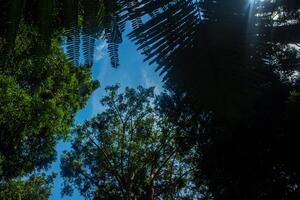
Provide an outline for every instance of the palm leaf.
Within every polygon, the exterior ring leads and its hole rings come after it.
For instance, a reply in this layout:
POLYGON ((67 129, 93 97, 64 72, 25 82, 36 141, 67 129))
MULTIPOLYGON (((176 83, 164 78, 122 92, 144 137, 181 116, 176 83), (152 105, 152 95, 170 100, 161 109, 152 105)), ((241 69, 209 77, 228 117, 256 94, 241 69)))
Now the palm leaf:
MULTIPOLYGON (((136 17, 133 16, 133 14, 136 10, 139 5, 139 2, 137 0, 133 0, 129 2, 128 3, 128 8, 129 18, 131 21, 132 26, 133 30, 136 30, 142 27, 143 25, 142 18, 140 16, 136 17)), ((146 40, 145 38, 141 38, 142 41, 140 42, 142 47, 139 49, 142 49, 142 53, 147 56, 148 55, 150 54, 149 46, 146 44, 146 40)), ((154 10, 153 12, 154 16, 156 13, 154 10)))
POLYGON ((108 43, 108 50, 111 61, 111 65, 115 68, 119 66, 119 58, 118 53, 119 45, 122 41, 122 37, 121 28, 119 23, 119 19, 118 15, 114 15, 111 19, 110 27, 105 29, 106 38, 108 43))
POLYGON ((80 48, 80 29, 78 23, 78 0, 64 0, 63 3, 63 8, 65 16, 65 24, 67 31, 66 51, 68 57, 74 65, 79 66, 79 62, 80 52, 79 54, 80 48))
POLYGON ((82 37, 83 47, 84 63, 91 66, 93 63, 95 44, 95 38, 98 32, 97 27, 98 21, 99 21, 97 17, 99 17, 99 11, 101 11, 102 7, 100 7, 100 4, 98 0, 91 0, 87 1, 82 1, 83 7, 83 20, 82 37))
POLYGON ((193 2, 187 1, 174 1, 170 0, 156 1, 143 0, 136 9, 131 9, 132 13, 130 18, 136 18, 141 17, 147 14, 151 16, 151 19, 146 22, 142 26, 138 26, 129 34, 129 38, 133 40, 138 45, 138 49, 146 49, 147 51, 145 60, 149 60, 151 64, 155 62, 159 64, 159 68, 163 71, 169 71, 161 68, 171 68, 170 61, 177 54, 180 49, 192 44, 193 38, 195 38, 196 31, 200 21, 198 14, 198 9, 193 2))
POLYGON ((82 34, 83 52, 84 60, 84 64, 87 65, 92 66, 93 64, 94 53, 95 45, 95 39, 93 35, 85 28, 83 28, 82 34))
POLYGON ((70 60, 75 66, 79 66, 80 48, 80 30, 78 26, 74 25, 68 29, 67 34, 66 49, 67 55, 70 60))

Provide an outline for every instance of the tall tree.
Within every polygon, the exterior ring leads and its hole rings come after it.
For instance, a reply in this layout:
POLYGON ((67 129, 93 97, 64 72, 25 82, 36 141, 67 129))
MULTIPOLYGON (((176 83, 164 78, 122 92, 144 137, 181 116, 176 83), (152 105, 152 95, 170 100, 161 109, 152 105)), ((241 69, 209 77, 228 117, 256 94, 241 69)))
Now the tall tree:
POLYGON ((154 96, 153 92, 154 88, 147 89, 140 87, 136 90, 128 88, 121 94, 118 92, 119 86, 116 85, 106 88, 108 94, 101 99, 101 103, 107 108, 101 114, 79 126, 74 131, 74 138, 72 142, 72 151, 65 153, 62 159, 62 175, 65 181, 64 193, 68 193, 74 188, 78 188, 82 195, 96 199, 192 199, 196 198, 198 194, 193 190, 193 185, 190 181, 191 175, 193 168, 185 163, 186 155, 180 155, 177 151, 177 147, 174 142, 176 133, 173 126, 168 121, 168 119, 154 108, 154 96))

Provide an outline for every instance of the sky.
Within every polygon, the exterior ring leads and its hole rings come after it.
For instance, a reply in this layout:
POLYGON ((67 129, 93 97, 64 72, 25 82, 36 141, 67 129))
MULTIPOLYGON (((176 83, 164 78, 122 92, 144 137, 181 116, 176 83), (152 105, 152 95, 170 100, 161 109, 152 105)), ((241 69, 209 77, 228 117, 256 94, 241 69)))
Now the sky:
MULTIPOLYGON (((127 24, 123 37, 123 41, 120 47, 119 53, 120 65, 117 69, 111 67, 110 60, 107 50, 107 43, 102 40, 97 40, 96 44, 94 60, 94 64, 92 68, 92 77, 100 82, 100 86, 90 97, 85 108, 78 112, 75 120, 75 124, 82 123, 101 112, 104 108, 100 105, 99 100, 105 93, 105 87, 113 84, 120 83, 121 89, 127 86, 135 88, 140 85, 144 87, 148 87, 155 86, 155 93, 159 94, 162 90, 162 78, 155 71, 156 65, 149 65, 143 61, 143 56, 135 49, 137 48, 126 36, 131 30, 131 26, 127 24)), ((61 197, 61 190, 63 181, 59 174, 54 183, 54 187, 51 194, 50 200, 56 200, 60 199, 65 200, 82 200, 83 198, 78 191, 75 191, 72 197, 61 197)), ((59 142, 56 148, 57 152, 57 160, 52 165, 49 171, 59 173, 60 169, 60 158, 64 150, 70 150, 70 143, 66 142, 59 142)))

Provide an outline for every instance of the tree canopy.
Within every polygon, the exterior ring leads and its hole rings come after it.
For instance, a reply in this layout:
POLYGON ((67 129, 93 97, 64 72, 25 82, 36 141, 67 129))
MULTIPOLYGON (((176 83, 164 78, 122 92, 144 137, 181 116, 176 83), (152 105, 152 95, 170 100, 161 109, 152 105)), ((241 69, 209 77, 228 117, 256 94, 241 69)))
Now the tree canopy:
POLYGON ((174 137, 178 134, 168 119, 154 108, 156 104, 152 88, 147 89, 140 87, 136 90, 127 87, 123 93, 119 93, 119 86, 106 87, 107 95, 102 98, 101 103, 107 108, 101 114, 79 126, 73 131, 72 151, 65 152, 61 162, 62 174, 65 180, 65 184, 64 193, 68 194, 74 188, 78 188, 82 195, 95 199, 195 199, 199 194, 193 190, 193 185, 190 181, 193 168, 184 161, 188 158, 188 154, 183 155, 178 153, 174 137))
POLYGON ((72 150, 65 153, 61 164, 65 185, 63 193, 68 195, 76 187, 86 198, 103 199, 193 199, 197 198, 211 200, 298 200, 300 196, 300 167, 297 160, 299 150, 300 86, 300 52, 299 47, 300 1, 270 0, 108 0, 9 0, 0 0, 0 48, 0 187, 6 191, 0 195, 20 195, 28 187, 40 192, 47 199, 50 185, 44 176, 22 179, 21 177, 39 169, 46 168, 55 158, 55 145, 58 140, 68 135, 76 112, 84 106, 90 94, 98 85, 90 78, 96 38, 106 39, 113 68, 119 65, 118 51, 126 21, 132 21, 132 32, 128 35, 150 64, 155 63, 167 90, 160 98, 154 97, 153 88, 126 89, 120 94, 118 86, 107 87, 107 95, 101 101, 106 110, 94 118, 75 128, 72 137, 72 150), (80 48, 82 49, 85 66, 80 66, 80 48), (65 45, 66 55, 61 48, 63 40, 65 45), (37 189, 34 180, 43 185, 37 189))
MULTIPOLYGON (((0 179, 19 176, 29 172, 36 168, 46 167, 49 163, 55 159, 55 145, 57 140, 66 137, 73 122, 76 112, 80 109, 84 107, 87 100, 92 91, 98 86, 98 82, 94 82, 91 77, 90 67, 76 67, 69 62, 62 50, 57 39, 53 39, 50 52, 40 57, 32 53, 33 46, 40 41, 36 35, 36 31, 33 27, 23 24, 19 30, 16 40, 16 46, 10 52, 1 53, 0 70, 0 143, 0 154, 4 160, 1 164, 2 172, 0 175, 0 179)), ((0 49, 2 52, 6 49, 0 49)))
POLYGON ((26 179, 12 179, 8 181, 1 181, 0 184, 0 198, 4 200, 30 200, 35 199, 42 200, 46 200, 50 198, 51 190, 53 184, 53 180, 55 176, 55 175, 48 176, 44 175, 33 175, 26 179))

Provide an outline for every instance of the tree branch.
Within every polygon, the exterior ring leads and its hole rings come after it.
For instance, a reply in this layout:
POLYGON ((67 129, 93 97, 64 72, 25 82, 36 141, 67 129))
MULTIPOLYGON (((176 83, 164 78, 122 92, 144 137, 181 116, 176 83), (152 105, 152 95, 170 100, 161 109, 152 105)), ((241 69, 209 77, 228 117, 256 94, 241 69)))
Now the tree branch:
POLYGON ((110 160, 107 155, 104 149, 99 146, 91 137, 91 136, 88 135, 89 140, 102 152, 106 161, 105 162, 110 166, 106 169, 111 172, 114 177, 115 175, 115 177, 117 181, 120 185, 120 186, 124 188, 124 185, 122 181, 122 177, 120 176, 118 172, 115 168, 111 163, 110 160))
POLYGON ((160 171, 165 165, 172 157, 176 152, 176 147, 173 151, 162 164, 156 171, 153 175, 150 176, 152 176, 152 180, 154 180, 160 171))

